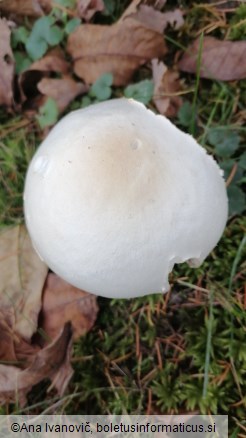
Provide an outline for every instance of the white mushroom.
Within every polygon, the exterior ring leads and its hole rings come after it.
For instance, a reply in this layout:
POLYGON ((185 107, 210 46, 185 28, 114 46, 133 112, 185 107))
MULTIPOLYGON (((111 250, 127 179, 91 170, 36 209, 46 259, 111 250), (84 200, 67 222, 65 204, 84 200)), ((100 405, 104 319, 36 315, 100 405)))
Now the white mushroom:
POLYGON ((144 105, 132 100, 116 99, 75 111, 63 118, 53 129, 38 149, 30 164, 26 179, 24 201, 26 223, 34 246, 40 256, 54 272, 74 286, 102 296, 123 298, 134 297, 169 290, 168 277, 175 263, 187 262, 192 266, 199 266, 217 243, 225 227, 228 211, 228 202, 222 173, 214 159, 189 135, 182 132, 167 119, 146 109, 144 105))

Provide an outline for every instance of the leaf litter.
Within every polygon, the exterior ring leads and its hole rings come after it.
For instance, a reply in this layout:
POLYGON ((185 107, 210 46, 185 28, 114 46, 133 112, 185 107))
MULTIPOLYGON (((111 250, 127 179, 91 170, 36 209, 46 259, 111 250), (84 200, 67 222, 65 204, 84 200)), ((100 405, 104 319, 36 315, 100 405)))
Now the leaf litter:
MULTIPOLYGON (((87 24, 79 26, 68 36, 67 51, 74 60, 74 72, 88 84, 95 82, 99 77, 105 73, 113 73, 113 84, 117 86, 128 84, 134 72, 143 64, 155 57, 163 56, 167 51, 159 22, 156 22, 149 17, 143 16, 137 12, 132 12, 132 4, 117 22, 111 25, 101 25, 87 24)), ((151 7, 151 11, 155 11, 151 7)))
POLYGON ((39 17, 43 15, 43 11, 40 0, 10 0, 12 1, 6 0, 1 0, 0 3, 0 10, 2 13, 9 14, 14 14, 18 15, 35 17, 39 17))
POLYGON ((2 231, 0 235, 0 276, 1 280, 0 293, 0 404, 17 401, 23 406, 26 402, 26 396, 34 385, 47 378, 51 379, 51 387, 56 389, 59 395, 63 394, 72 375, 71 360, 73 340, 84 334, 93 327, 97 314, 98 309, 95 296, 75 288, 71 286, 51 272, 47 276, 48 268, 39 258, 33 248, 25 227, 22 225, 2 231))
POLYGON ((153 101, 156 107, 161 114, 171 117, 175 116, 178 112, 182 104, 182 99, 179 94, 182 90, 182 86, 180 81, 178 72, 170 69, 162 62, 157 59, 152 59, 152 69, 154 84, 154 94, 153 101))
POLYGON ((26 109, 30 108, 36 110, 43 106, 50 97, 56 102, 57 108, 59 113, 62 113, 73 100, 79 95, 84 94, 88 91, 88 86, 80 81, 76 81, 73 77, 70 64, 68 63, 62 50, 58 48, 50 50, 44 57, 31 64, 30 67, 19 76, 19 86, 22 104, 26 103, 26 109), (52 76, 57 73, 61 77, 55 78, 52 76))
POLYGON ((12 50, 10 44, 10 39, 11 31, 9 26, 7 20, 0 18, 0 105, 12 106, 13 102, 13 91, 14 69, 14 59, 12 50))
MULTIPOLYGON (((206 36, 203 41, 200 76, 204 78, 226 81, 238 80, 246 78, 246 41, 222 41, 210 36, 206 36)), ((178 64, 180 70, 191 73, 196 73, 197 69, 197 63, 199 48, 199 37, 191 44, 183 55, 178 64)))

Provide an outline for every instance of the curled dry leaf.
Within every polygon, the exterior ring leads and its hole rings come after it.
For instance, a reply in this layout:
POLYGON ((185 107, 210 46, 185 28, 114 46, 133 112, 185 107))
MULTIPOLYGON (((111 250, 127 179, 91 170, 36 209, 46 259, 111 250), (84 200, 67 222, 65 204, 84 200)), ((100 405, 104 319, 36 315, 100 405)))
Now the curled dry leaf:
POLYGON ((32 386, 44 379, 49 378, 52 386, 62 395, 72 375, 72 369, 70 365, 73 331, 76 337, 83 334, 91 328, 94 323, 97 313, 96 297, 74 288, 61 280, 53 274, 49 274, 46 282, 47 268, 38 257, 32 247, 30 239, 24 226, 18 226, 2 232, 0 236, 0 276, 1 280, 0 289, 0 403, 13 402, 18 400, 22 406, 26 401, 26 394, 31 390, 32 386), (43 325, 37 325, 42 318, 43 325), (41 318, 39 311, 43 309, 41 318))
POLYGON ((14 59, 10 44, 10 37, 11 33, 8 25, 6 19, 0 19, 0 80, 0 105, 12 106, 13 100, 13 93, 12 86, 13 88, 14 68, 14 59))
MULTIPOLYGON (((86 83, 90 84, 94 82, 104 73, 113 73, 114 85, 124 85, 128 83, 135 70, 141 65, 155 57, 161 56, 166 52, 166 48, 163 36, 158 23, 153 24, 153 20, 148 19, 148 23, 141 21, 142 20, 138 13, 129 13, 132 9, 132 4, 125 12, 119 21, 111 26, 86 24, 78 27, 70 35, 68 39, 67 50, 74 60, 74 70, 77 75, 85 80, 86 83)), ((152 12, 155 9, 151 8, 152 12)))
POLYGON ((152 59, 152 68, 154 84, 154 94, 153 101, 156 107, 160 113, 169 117, 174 117, 177 113, 182 104, 182 100, 178 93, 182 88, 180 83, 179 76, 178 72, 168 69, 166 65, 162 62, 156 59, 152 59))
POLYGON ((69 73, 70 69, 69 63, 66 60, 63 52, 60 48, 55 48, 49 52, 41 59, 35 62, 24 72, 20 75, 19 84, 21 99, 27 109, 37 109, 46 103, 47 98, 53 98, 56 102, 59 112, 63 112, 75 97, 88 91, 88 87, 81 82, 75 81, 69 73), (52 78, 53 73, 59 73, 61 78, 52 78))
POLYGON ((49 378, 56 389, 61 396, 63 394, 73 373, 70 363, 72 344, 72 332, 69 322, 56 339, 49 345, 34 355, 28 368, 24 369, 9 365, 4 365, 0 364, 0 404, 3 404, 7 402, 15 402, 17 398, 22 407, 26 402, 26 396, 32 387, 44 379, 49 378))
MULTIPOLYGON (((201 77, 225 81, 238 80, 242 79, 246 77, 246 41, 222 41, 212 37, 205 37, 203 43, 201 62, 201 69, 200 73, 201 77)), ((188 48, 179 62, 179 68, 183 71, 192 73, 196 73, 197 67, 197 61, 199 49, 199 39, 196 39, 188 48)))
POLYGON ((14 14, 18 15, 27 16, 39 17, 43 15, 43 11, 38 0, 5 0, 1 0, 0 3, 0 11, 1 11, 6 14, 14 14))
POLYGON ((175 28, 175 29, 179 29, 184 23, 183 14, 181 10, 177 9, 163 13, 158 10, 153 9, 153 7, 147 5, 141 4, 136 12, 131 15, 132 18, 136 18, 147 26, 157 31, 162 33, 166 28, 168 24, 175 28))
POLYGON ((1 232, 0 237, 0 276, 1 280, 0 287, 0 306, 2 313, 8 315, 8 321, 17 333, 27 340, 31 340, 30 339, 37 328, 37 321, 41 306, 41 296, 43 287, 47 274, 48 268, 39 258, 33 248, 30 239, 24 226, 21 225, 14 228, 11 228, 1 232))
MULTIPOLYGON (((64 75, 61 79, 45 78, 41 79, 41 80, 37 85, 38 90, 47 98, 53 98, 57 105, 59 112, 63 112, 67 107, 78 95, 86 93, 88 90, 88 86, 87 86, 81 82, 76 81, 69 75, 64 75)), ((44 100, 42 100, 42 105, 44 104, 44 100)))
POLYGON ((58 47, 56 47, 48 52, 44 57, 38 60, 31 64, 27 71, 33 70, 51 72, 61 73, 66 74, 69 72, 70 68, 68 61, 66 61, 65 56, 62 50, 58 47))
POLYGON ((0 310, 0 331, 1 335, 0 350, 0 362, 7 361, 17 361, 17 358, 15 353, 14 344, 14 334, 12 326, 13 326, 13 313, 9 310, 4 311, 0 310))
POLYGON ((164 15, 166 21, 166 25, 168 24, 172 27, 177 30, 181 28, 182 27, 184 23, 183 12, 178 8, 177 7, 176 9, 166 12, 162 15, 164 15))
POLYGON ((42 329, 48 337, 54 338, 60 330, 60 327, 70 320, 73 328, 74 338, 78 338, 79 336, 83 335, 93 327, 97 315, 98 309, 96 301, 96 296, 85 292, 70 285, 55 274, 50 273, 47 278, 44 288, 42 314, 41 318, 42 322, 42 329))
POLYGON ((86 21, 89 22, 96 12, 101 12, 104 10, 105 6, 103 0, 78 0, 77 5, 77 10, 78 16, 82 18, 86 21))

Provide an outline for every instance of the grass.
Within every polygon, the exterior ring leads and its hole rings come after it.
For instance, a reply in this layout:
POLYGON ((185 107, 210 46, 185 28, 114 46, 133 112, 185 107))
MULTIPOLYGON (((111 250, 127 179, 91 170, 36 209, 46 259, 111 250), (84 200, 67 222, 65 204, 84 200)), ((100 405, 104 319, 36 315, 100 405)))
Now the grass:
MULTIPOLYGON (((50 412, 51 407, 58 413, 117 414, 128 413, 135 414, 200 412, 206 414, 230 414, 230 437, 244 436, 246 424, 246 341, 245 239, 246 221, 240 208, 238 213, 230 215, 226 229, 220 242, 200 268, 193 270, 185 264, 177 265, 170 277, 171 291, 165 295, 157 295, 131 300, 116 300, 98 299, 100 311, 95 325, 92 331, 75 343, 73 365, 75 372, 67 394, 61 400, 53 392, 46 394, 49 382, 43 383, 34 388, 29 395, 28 405, 23 409, 13 405, 1 407, 1 413, 14 412, 31 413, 50 412)), ((186 111, 192 111, 187 125, 180 115, 173 121, 184 130, 192 131, 204 147, 217 158, 224 168, 229 159, 216 155, 216 147, 208 141, 210 130, 215 127, 236 132, 241 138, 241 147, 230 158, 232 166, 226 174, 228 178, 234 163, 238 165, 242 155, 245 138, 245 115, 246 81, 223 83, 199 78, 199 64, 197 77, 183 74, 186 89, 191 91, 185 95, 184 116, 186 111)), ((40 140, 41 133, 36 121, 26 119, 25 115, 11 116, 2 111, 0 117, 0 227, 23 222, 22 197, 26 168, 40 140)), ((186 45, 203 28, 214 23, 215 17, 199 1, 199 5, 189 5, 184 29, 178 33, 171 30, 167 40, 171 53, 175 54, 181 43, 186 45)), ((242 18, 238 11, 230 15, 224 27, 216 27, 212 35, 223 36, 233 22, 233 29, 242 18)), ((111 16, 104 18, 108 22, 114 21, 114 15, 120 16, 121 12, 117 1, 117 8, 111 16)), ((123 89, 113 90, 113 96, 122 95, 123 89)), ((78 98, 72 107, 82 105, 78 98)), ((242 177, 237 167, 235 178, 242 177)), ((142 72, 145 78, 146 66, 142 72)), ((141 79, 141 69, 138 75, 141 79)))

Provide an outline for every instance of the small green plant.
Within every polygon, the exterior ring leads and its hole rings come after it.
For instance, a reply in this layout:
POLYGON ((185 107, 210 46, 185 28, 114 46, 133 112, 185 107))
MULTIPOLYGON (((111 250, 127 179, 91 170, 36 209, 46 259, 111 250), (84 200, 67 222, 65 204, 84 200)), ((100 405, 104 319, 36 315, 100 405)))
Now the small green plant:
POLYGON ((235 40, 245 40, 246 30, 246 4, 242 3, 236 10, 231 20, 230 21, 230 31, 229 35, 230 39, 235 40))
POLYGON ((191 103, 189 101, 185 101, 180 108, 177 115, 179 124, 182 126, 180 127, 188 128, 190 125, 190 121, 192 117, 192 113, 193 111, 191 103))
POLYGON ((132 98, 147 105, 151 100, 153 96, 154 90, 154 84, 152 80, 146 79, 132 85, 128 85, 124 90, 124 94, 126 98, 132 98))
POLYGON ((28 38, 25 45, 28 54, 30 58, 34 61, 39 59, 47 52, 48 48, 58 45, 62 40, 64 36, 62 29, 56 25, 55 18, 52 16, 45 16, 40 18, 35 22, 29 37, 28 38))
MULTIPOLYGON (((35 22, 31 30, 26 26, 22 25, 13 30, 11 37, 11 42, 14 54, 16 65, 16 73, 18 74, 28 68, 32 62, 42 58, 50 48, 54 47, 64 42, 65 38, 79 26, 82 20, 78 17, 70 18, 65 12, 61 12, 58 8, 53 8, 49 15, 38 18, 35 22)), ((61 0, 56 4, 60 4, 65 7, 71 7, 71 2, 61 0)))
POLYGON ((246 199, 242 188, 241 187, 245 182, 245 178, 246 174, 244 168, 244 157, 235 158, 240 146, 240 137, 238 133, 224 126, 215 128, 215 127, 208 130, 208 141, 214 148, 215 153, 219 160, 220 165, 225 173, 226 180, 235 165, 236 172, 228 189, 229 205, 229 211, 230 215, 239 214, 245 210, 246 206, 246 199))
POLYGON ((97 102, 98 101, 103 101, 108 99, 111 97, 112 93, 113 75, 110 73, 106 73, 101 76, 95 82, 91 87, 89 93, 89 97, 95 98, 97 102))
POLYGON ((43 129, 46 127, 54 125, 57 122, 59 113, 58 110, 57 105, 54 99, 50 98, 48 98, 45 103, 44 105, 39 108, 39 113, 36 117, 38 121, 40 128, 43 129))

